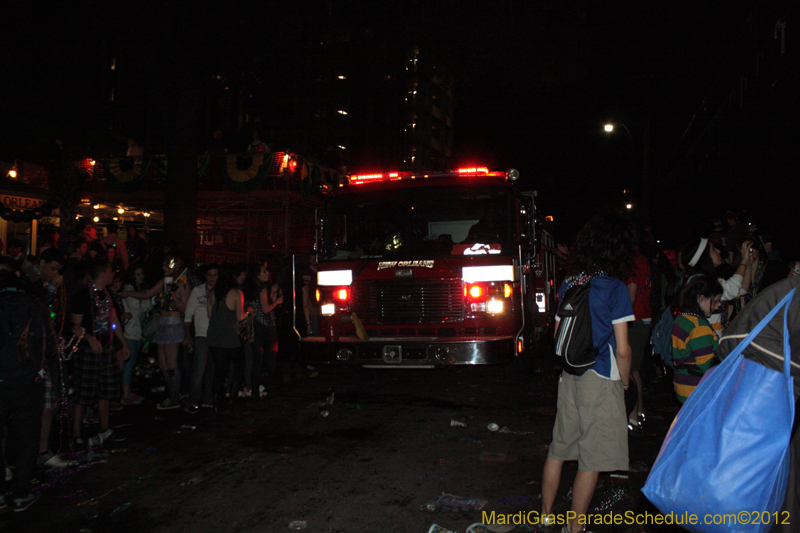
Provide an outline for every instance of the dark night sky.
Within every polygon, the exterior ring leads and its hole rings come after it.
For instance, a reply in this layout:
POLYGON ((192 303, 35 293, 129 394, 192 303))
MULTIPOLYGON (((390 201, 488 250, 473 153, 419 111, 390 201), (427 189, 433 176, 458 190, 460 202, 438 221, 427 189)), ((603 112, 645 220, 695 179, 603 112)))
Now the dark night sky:
MULTIPOLYGON (((755 89, 766 84, 788 92, 797 84, 796 60, 775 59, 777 43, 772 42, 772 26, 779 17, 790 15, 786 2, 728 2, 498 1, 452 0, 393 2, 311 0, 301 3, 260 2, 249 4, 227 2, 180 13, 162 3, 88 4, 79 10, 41 12, 29 3, 12 2, 8 11, 17 21, 2 35, 6 78, 1 106, 9 119, 3 122, 0 158, 7 159, 17 131, 23 127, 25 140, 70 134, 77 113, 90 130, 91 114, 75 105, 95 90, 89 74, 110 45, 130 47, 143 57, 183 53, 212 60, 245 56, 253 44, 237 40, 235 30, 214 38, 214 28, 263 32, 265 48, 281 45, 269 40, 277 26, 298 28, 297 38, 305 39, 327 24, 348 24, 364 35, 379 35, 385 39, 410 34, 453 66, 456 79, 455 151, 459 162, 476 161, 495 169, 519 168, 524 187, 541 190, 541 201, 571 231, 599 207, 619 200, 619 191, 641 177, 644 133, 648 124, 651 183, 681 190, 681 182, 662 181, 682 162, 694 144, 693 158, 711 153, 708 163, 693 164, 693 181, 702 169, 716 185, 731 170, 712 159, 725 152, 697 141, 720 103, 743 76, 748 78, 747 105, 759 107, 750 117, 734 116, 714 127, 745 127, 791 139, 792 133, 782 129, 797 119, 778 120, 775 115, 796 116, 796 106, 784 113, 781 107, 787 100, 755 89), (612 136, 601 133, 602 123, 611 120, 628 125, 632 139, 621 130, 612 136), (755 50, 762 50, 760 78, 754 78, 755 50)), ((703 203, 705 221, 731 207, 743 208, 753 198, 717 195, 719 188, 706 185, 697 192, 709 196, 703 203)), ((771 175, 789 175, 798 165, 780 163, 789 150, 779 146, 770 165, 771 175)), ((746 139, 718 136, 731 145, 728 153, 740 153, 747 145, 746 139)), ((761 149, 777 144, 764 140, 761 149)), ((748 160, 736 168, 756 165, 748 160)), ((770 225, 782 222, 773 216, 770 225)))

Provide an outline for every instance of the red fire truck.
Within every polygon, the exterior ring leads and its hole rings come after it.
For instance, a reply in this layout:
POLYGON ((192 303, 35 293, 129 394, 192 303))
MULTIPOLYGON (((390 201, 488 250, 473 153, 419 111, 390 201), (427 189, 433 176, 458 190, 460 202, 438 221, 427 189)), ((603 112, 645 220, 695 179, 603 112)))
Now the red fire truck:
POLYGON ((300 339, 301 359, 310 364, 343 364, 376 367, 427 368, 449 365, 497 364, 513 360, 531 347, 531 343, 550 328, 554 310, 555 243, 535 205, 536 192, 521 193, 514 185, 518 171, 498 172, 482 168, 464 168, 453 171, 424 173, 400 172, 352 176, 348 184, 332 190, 318 214, 318 264, 316 296, 321 334, 300 339))

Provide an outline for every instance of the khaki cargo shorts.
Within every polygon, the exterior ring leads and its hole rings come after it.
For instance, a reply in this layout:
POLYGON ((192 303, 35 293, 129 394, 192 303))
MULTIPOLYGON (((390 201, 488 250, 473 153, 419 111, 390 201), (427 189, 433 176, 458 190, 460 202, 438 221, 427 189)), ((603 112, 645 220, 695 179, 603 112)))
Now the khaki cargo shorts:
POLYGON ((565 461, 578 460, 578 469, 591 472, 628 471, 628 447, 627 418, 624 405, 624 389, 621 381, 605 379, 590 370, 580 377, 563 372, 559 385, 557 405, 557 414, 548 456, 553 459, 565 461))

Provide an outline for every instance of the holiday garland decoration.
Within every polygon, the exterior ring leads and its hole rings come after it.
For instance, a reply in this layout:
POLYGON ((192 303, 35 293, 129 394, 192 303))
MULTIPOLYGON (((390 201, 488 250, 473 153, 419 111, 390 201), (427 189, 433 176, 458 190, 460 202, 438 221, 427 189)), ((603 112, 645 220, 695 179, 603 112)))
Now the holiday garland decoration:
POLYGON ((125 193, 135 191, 141 187, 153 157, 136 157, 130 158, 126 157, 106 160, 104 162, 105 172, 110 185, 119 192, 125 193))
POLYGON ((33 220, 37 220, 50 215, 53 211, 59 207, 59 201, 52 197, 40 206, 34 209, 17 210, 7 207, 0 210, 0 217, 6 220, 10 220, 16 223, 23 222, 30 222, 33 220))
POLYGON ((218 158, 221 173, 228 187, 232 190, 239 193, 246 193, 259 189, 264 180, 267 176, 271 163, 271 153, 263 153, 250 156, 243 156, 231 155, 218 158))

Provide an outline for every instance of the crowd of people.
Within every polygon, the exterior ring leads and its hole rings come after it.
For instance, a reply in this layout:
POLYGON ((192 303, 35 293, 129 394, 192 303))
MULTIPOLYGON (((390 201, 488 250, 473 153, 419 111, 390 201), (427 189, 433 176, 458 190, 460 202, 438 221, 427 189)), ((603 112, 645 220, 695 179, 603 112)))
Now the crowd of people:
MULTIPOLYGON (((278 324, 284 312, 291 313, 293 308, 285 305, 284 290, 275 278, 283 266, 263 262, 226 265, 204 264, 193 270, 174 249, 152 254, 132 229, 126 227, 127 239, 120 238, 116 224, 107 226, 107 235, 100 240, 95 227, 81 228, 65 250, 59 238, 48 242, 36 258, 23 253, 22 242, 12 238, 5 249, 10 254, 0 257, 0 307, 3 339, 0 345, 0 422, 10 430, 3 448, 7 487, 0 491, 0 509, 8 506, 4 496, 10 488, 13 511, 24 511, 39 497, 28 490, 35 467, 64 468, 70 459, 53 453, 51 432, 57 412, 69 413, 70 452, 77 453, 104 443, 126 440, 110 423, 112 413, 146 400, 135 380, 137 365, 156 364, 163 378, 166 397, 154 407, 159 410, 183 409, 192 414, 205 407, 219 412, 232 408, 236 401, 254 401, 267 395, 276 376, 279 341, 278 324), (153 280, 154 265, 160 265, 160 275, 153 280)), ((298 277, 311 284, 310 276, 298 277)))
MULTIPOLYGON (((571 248, 559 247, 566 264, 566 276, 558 292, 561 301, 570 287, 591 283, 588 301, 595 358, 592 368, 579 375, 565 367, 559 382, 556 422, 542 476, 542 523, 546 531, 556 524, 553 510, 565 461, 578 461, 578 470, 573 484, 571 508, 575 517, 561 529, 562 533, 575 533, 583 529, 584 518, 594 494, 600 472, 627 472, 629 436, 641 435, 646 420, 643 391, 661 379, 672 379, 676 404, 683 404, 707 372, 743 337, 742 320, 757 320, 769 307, 756 298, 761 292, 786 294, 800 270, 798 261, 785 262, 773 245, 773 237, 755 232, 753 225, 740 225, 734 213, 728 213, 728 228, 718 227, 706 236, 693 238, 676 249, 660 249, 648 230, 638 230, 616 213, 599 216, 587 223, 571 248), (728 340, 726 351, 720 348, 728 340), (728 336, 725 331, 738 331, 728 336)), ((792 489, 785 503, 786 508, 800 510, 796 502, 797 489, 792 489)), ((777 347, 772 354, 783 351, 777 347)))
MULTIPOLYGON (((192 414, 204 408, 226 411, 237 401, 253 401, 267 396, 276 373, 281 335, 278 328, 289 292, 297 294, 297 316, 303 333, 319 333, 319 322, 312 304, 315 278, 313 256, 294 287, 280 282, 281 266, 268 263, 206 264, 194 269, 176 251, 168 249, 153 253, 130 227, 123 239, 111 224, 102 240, 94 227, 79 228, 78 235, 66 244, 62 238, 47 239, 37 258, 26 255, 22 242, 11 238, 0 261, 0 419, 9 432, 3 451, 7 485, 0 492, 0 508, 9 506, 5 499, 8 487, 14 511, 24 511, 39 497, 29 491, 35 467, 64 468, 70 461, 52 452, 51 431, 58 412, 68 412, 71 452, 126 439, 109 422, 115 411, 143 403, 144 397, 134 378, 144 352, 163 377, 165 395, 154 407, 159 410, 183 409, 192 414)), ((559 292, 561 296, 572 282, 591 280, 592 335, 597 353, 593 368, 577 376, 565 372, 560 379, 555 427, 543 473, 542 514, 551 516, 564 461, 579 461, 573 488, 572 509, 579 518, 589 507, 600 471, 628 471, 628 436, 640 434, 646 420, 643 390, 666 376, 673 380, 676 402, 685 402, 707 370, 718 362, 725 331, 750 311, 751 303, 764 289, 800 272, 800 262, 786 263, 772 247, 772 239, 733 224, 727 230, 692 239, 677 249, 658 249, 648 230, 638 232, 620 215, 605 215, 588 222, 567 254, 569 273, 559 292), (668 325, 668 348, 655 341, 654 333, 665 320, 668 325)), ((565 529, 578 531, 578 518, 565 529)))

